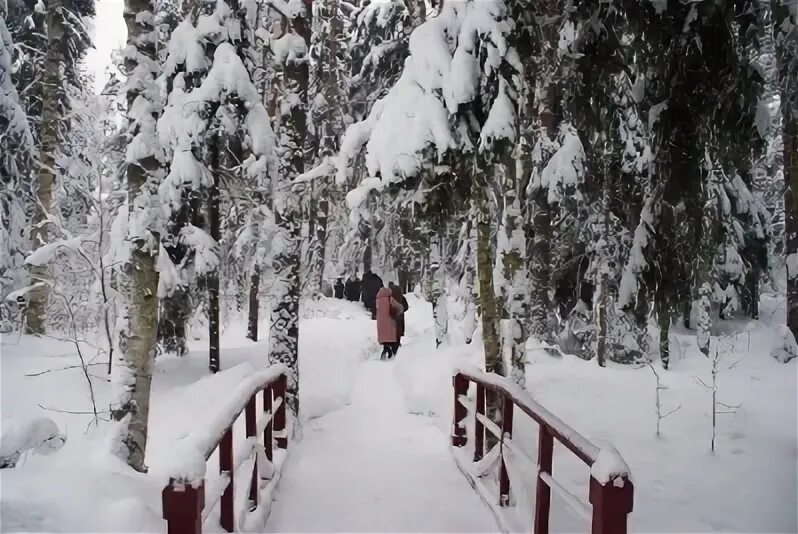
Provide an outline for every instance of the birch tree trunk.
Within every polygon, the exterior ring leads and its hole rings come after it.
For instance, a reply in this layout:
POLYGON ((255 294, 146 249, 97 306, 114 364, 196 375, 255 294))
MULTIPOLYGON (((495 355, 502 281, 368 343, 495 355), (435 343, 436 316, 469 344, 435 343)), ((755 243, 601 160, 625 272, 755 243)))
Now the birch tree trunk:
MULTIPOLYGON (((42 109, 38 176, 36 187, 37 201, 32 222, 32 245, 37 248, 48 243, 50 236, 48 217, 52 208, 53 188, 56 179, 55 172, 55 159, 58 142, 59 108, 59 97, 61 90, 60 68, 63 60, 66 37, 62 0, 46 0, 46 8, 47 50, 43 66, 42 89, 42 109)), ((31 283, 36 287, 29 292, 29 299, 26 317, 26 333, 36 335, 44 334, 49 291, 50 275, 47 265, 30 267, 31 283)))
MULTIPOLYGON (((136 471, 147 471, 144 463, 147 438, 152 366, 156 349, 158 310, 156 261, 159 248, 159 236, 151 230, 158 209, 153 199, 157 198, 156 174, 159 165, 154 153, 145 153, 139 149, 133 158, 129 153, 127 170, 130 240, 132 249, 130 264, 125 266, 128 307, 128 325, 126 339, 115 370, 117 383, 121 389, 115 404, 111 408, 112 417, 119 422, 119 454, 136 471)), ((142 109, 157 110, 153 98, 158 94, 155 79, 157 34, 153 25, 153 6, 146 0, 126 0, 124 14, 128 32, 128 47, 137 53, 127 53, 125 67, 130 74, 127 93, 128 109, 134 109, 133 103, 144 104, 142 109)), ((128 130, 131 141, 138 145, 155 148, 155 123, 147 117, 129 116, 128 130)))

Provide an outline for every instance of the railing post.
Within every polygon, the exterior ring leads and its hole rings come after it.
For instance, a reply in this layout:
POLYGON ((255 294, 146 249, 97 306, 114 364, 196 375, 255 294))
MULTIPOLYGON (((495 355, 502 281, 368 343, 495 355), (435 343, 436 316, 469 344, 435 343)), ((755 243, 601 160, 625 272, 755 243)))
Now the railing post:
POLYGON ((233 438, 233 424, 224 433, 219 445, 219 465, 220 475, 227 473, 229 477, 229 481, 221 497, 220 510, 220 523, 223 529, 228 532, 234 532, 234 479, 233 438))
POLYGON ((512 438, 513 416, 513 410, 514 402, 509 396, 505 395, 502 398, 502 417, 501 458, 500 485, 500 506, 509 506, 510 502, 510 483, 508 471, 506 466, 504 440, 512 438))
MULTIPOLYGON (((475 416, 475 425, 474 438, 475 442, 474 461, 476 462, 482 459, 484 455, 484 440, 485 434, 484 425, 479 416, 475 416)), ((485 412, 485 386, 477 381, 476 386, 476 414, 484 416, 485 412)))
MULTIPOLYGON (((247 439, 257 444, 257 416, 256 401, 257 391, 249 400, 246 406, 245 411, 246 435, 247 439)), ((253 457, 253 467, 249 491, 249 510, 252 511, 256 509, 259 503, 259 484, 258 453, 257 449, 254 445, 251 454, 253 457)))
POLYGON ((276 435, 275 440, 276 446, 281 449, 287 449, 286 418, 286 395, 287 379, 286 375, 281 375, 274 384, 274 397, 275 403, 279 398, 281 401, 273 416, 273 430, 276 435))
POLYGON ((549 520, 551 497, 551 489, 548 484, 542 479, 541 474, 545 473, 551 475, 552 471, 553 455, 553 437, 546 426, 539 426, 538 445, 538 472, 536 486, 536 497, 534 523, 534 534, 548 534, 549 530, 549 520))
POLYGON ((590 483, 589 500, 592 505, 592 534, 627 534, 627 517, 633 508, 633 484, 627 477, 623 476, 610 481, 603 485, 591 475, 590 483))
POLYGON ((167 534, 202 534, 202 512, 205 503, 204 480, 195 487, 187 482, 170 479, 169 485, 162 490, 162 502, 163 516, 167 523, 167 534))
POLYGON ((467 409, 459 400, 459 396, 466 396, 468 391, 469 381, 466 377, 458 373, 453 378, 454 402, 454 411, 452 435, 452 445, 456 447, 464 447, 467 443, 467 436, 464 421, 467 415, 467 409))
POLYGON ((273 456, 272 429, 274 422, 274 414, 272 414, 272 387, 268 386, 263 393, 263 413, 270 413, 270 420, 263 431, 263 437, 265 456, 269 462, 273 462, 273 456))

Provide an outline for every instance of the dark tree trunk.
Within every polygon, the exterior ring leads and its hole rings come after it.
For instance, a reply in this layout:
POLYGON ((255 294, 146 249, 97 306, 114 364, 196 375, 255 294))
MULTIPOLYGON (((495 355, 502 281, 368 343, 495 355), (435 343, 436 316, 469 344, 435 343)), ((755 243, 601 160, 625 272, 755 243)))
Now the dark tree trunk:
POLYGON ((253 341, 258 341, 259 300, 258 296, 260 276, 260 270, 258 266, 255 266, 250 280, 249 299, 248 322, 247 338, 251 339, 253 341))
MULTIPOLYGON (((271 318, 269 362, 283 364, 288 368, 286 403, 297 422, 299 418, 299 365, 298 354, 300 282, 299 277, 300 243, 300 227, 298 217, 298 205, 294 193, 290 191, 289 184, 295 177, 304 172, 305 164, 304 150, 308 134, 308 115, 309 63, 306 58, 289 59, 283 64, 285 93, 294 96, 292 108, 284 117, 278 129, 278 143, 283 153, 281 164, 282 183, 278 184, 274 204, 275 223, 283 234, 285 245, 273 260, 277 288, 271 318)), ((291 21, 292 31, 305 42, 307 50, 311 47, 312 0, 303 0, 301 4, 302 10, 291 21)))
POLYGON ((186 324, 190 315, 190 311, 188 303, 189 294, 185 288, 179 287, 170 295, 162 299, 161 306, 161 315, 158 330, 158 341, 160 352, 167 354, 172 353, 183 357, 188 351, 186 343, 186 324))
POLYGON ((329 188, 326 183, 322 183, 319 189, 316 205, 315 216, 313 220, 311 243, 309 253, 311 267, 309 271, 311 279, 308 282, 309 294, 313 296, 320 296, 322 291, 325 262, 325 254, 327 238, 328 219, 329 209, 329 188))
POLYGON ((660 355, 663 368, 667 370, 669 366, 669 335, 671 319, 667 309, 661 305, 657 315, 660 329, 659 346, 660 355))
MULTIPOLYGON (((220 349, 219 345, 220 327, 219 292, 220 285, 219 278, 219 267, 209 274, 207 280, 209 304, 208 308, 209 330, 209 368, 212 373, 220 371, 220 349)), ((213 183, 208 192, 208 219, 210 235, 218 245, 221 239, 219 175, 220 171, 219 150, 220 138, 218 133, 211 137, 210 156, 210 168, 213 178, 213 183)))
POLYGON ((798 21, 795 16, 790 16, 790 7, 786 0, 775 0, 772 4, 774 29, 777 36, 777 53, 781 94, 781 103, 783 130, 782 134, 784 154, 783 160, 785 185, 784 201, 786 220, 786 232, 785 254, 787 262, 787 326, 798 340, 798 92, 795 81, 798 77, 798 21))

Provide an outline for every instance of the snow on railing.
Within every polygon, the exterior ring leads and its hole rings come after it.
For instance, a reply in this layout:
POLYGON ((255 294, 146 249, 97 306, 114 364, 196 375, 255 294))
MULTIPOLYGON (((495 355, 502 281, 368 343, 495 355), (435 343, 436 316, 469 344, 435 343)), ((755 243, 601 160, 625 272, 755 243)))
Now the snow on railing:
POLYGON ((274 448, 287 449, 285 404, 286 380, 286 368, 280 364, 251 375, 234 389, 209 424, 198 428, 175 444, 174 453, 169 472, 170 480, 162 494, 163 516, 167 521, 168 534, 201 534, 203 522, 212 508, 220 501, 220 523, 225 532, 237 531, 234 501, 235 478, 239 469, 252 459, 248 496, 246 500, 246 511, 253 512, 258 508, 262 478, 267 479, 273 476, 274 448), (246 440, 233 452, 233 425, 243 411, 245 416, 246 440), (210 481, 206 487, 206 462, 218 448, 220 476, 210 481), (257 394, 262 392, 262 414, 257 414, 257 394), (264 439, 262 445, 257 438, 262 434, 264 439))
POLYGON ((474 426, 474 453, 472 466, 464 471, 468 476, 479 477, 485 474, 486 467, 500 462, 499 485, 499 506, 510 506, 510 479, 507 467, 510 454, 520 453, 519 444, 512 441, 513 414, 515 406, 539 424, 536 493, 535 501, 534 534, 548 534, 552 489, 580 516, 591 520, 591 534, 627 534, 627 517, 633 507, 633 487, 628 466, 614 447, 608 444, 599 447, 585 438, 538 403, 522 388, 499 375, 486 373, 477 369, 456 369, 453 376, 454 398, 454 419, 452 431, 452 446, 463 447, 468 443, 465 421, 470 411, 473 416, 474 426), (590 467, 589 507, 552 477, 553 447, 555 439, 590 467), (501 417, 499 425, 486 415, 486 392, 498 395, 501 408, 501 417), (496 437, 497 444, 486 454, 485 447, 486 431, 496 437), (466 398, 471 381, 476 384, 476 400, 473 404, 466 398))

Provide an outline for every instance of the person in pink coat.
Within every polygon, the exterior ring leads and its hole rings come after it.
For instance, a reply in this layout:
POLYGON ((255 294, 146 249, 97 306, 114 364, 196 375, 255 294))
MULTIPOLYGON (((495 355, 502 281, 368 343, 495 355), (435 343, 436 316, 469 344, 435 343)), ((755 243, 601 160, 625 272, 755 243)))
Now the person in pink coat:
POLYGON ((394 357, 398 346, 398 330, 396 318, 403 314, 404 310, 403 306, 397 301, 393 297, 391 289, 383 287, 378 292, 376 298, 376 315, 378 342, 383 345, 383 350, 381 355, 381 359, 390 359, 394 357))

